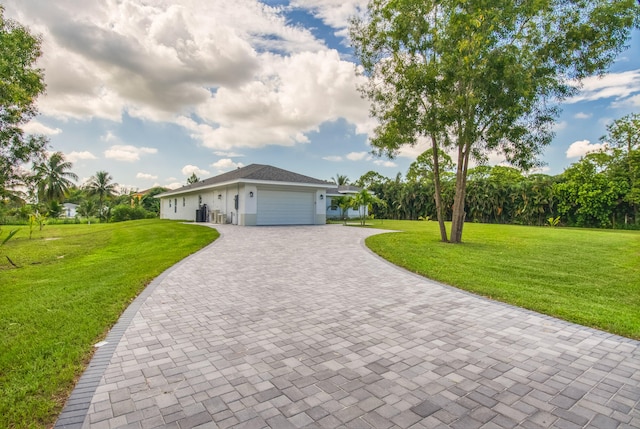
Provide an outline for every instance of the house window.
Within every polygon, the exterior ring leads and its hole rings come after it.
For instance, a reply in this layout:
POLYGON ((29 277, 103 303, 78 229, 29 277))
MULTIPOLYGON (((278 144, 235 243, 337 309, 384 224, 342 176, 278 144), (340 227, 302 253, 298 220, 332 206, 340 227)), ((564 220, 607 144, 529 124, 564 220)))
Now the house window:
POLYGON ((201 206, 202 204, 202 197, 200 194, 198 197, 198 205, 201 206))
POLYGON ((169 207, 171 207, 171 200, 169 200, 169 207))
POLYGON ((186 201, 184 196, 183 199, 182 203, 183 207, 185 207, 186 201))
POLYGON ((177 213, 177 198, 175 198, 174 201, 174 213, 177 213))

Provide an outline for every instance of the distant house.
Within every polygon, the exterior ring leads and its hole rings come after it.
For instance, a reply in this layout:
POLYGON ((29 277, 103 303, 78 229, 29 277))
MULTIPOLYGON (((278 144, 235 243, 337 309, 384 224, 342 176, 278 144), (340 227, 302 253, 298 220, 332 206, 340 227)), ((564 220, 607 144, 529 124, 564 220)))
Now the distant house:
POLYGON ((157 195, 160 200, 160 215, 161 219, 190 220, 241 225, 310 225, 326 223, 326 192, 331 183, 268 165, 252 164, 247 166, 173 190, 157 195))
POLYGON ((62 205, 63 209, 61 214, 60 217, 71 218, 72 218, 76 217, 77 213, 77 209, 78 205, 77 204, 69 203, 63 203, 62 205))
POLYGON ((345 213, 335 202, 336 198, 343 196, 348 196, 352 197, 363 189, 361 188, 350 185, 343 185, 335 187, 326 190, 326 212, 328 218, 359 218, 364 212, 364 216, 368 216, 368 206, 363 206, 359 209, 355 208, 348 208, 345 213))

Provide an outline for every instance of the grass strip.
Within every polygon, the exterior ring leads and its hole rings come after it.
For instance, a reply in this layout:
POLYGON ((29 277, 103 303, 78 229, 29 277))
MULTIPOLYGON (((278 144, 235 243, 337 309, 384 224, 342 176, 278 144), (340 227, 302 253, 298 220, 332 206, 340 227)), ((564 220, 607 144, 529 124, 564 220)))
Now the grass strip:
MULTIPOLYGON (((0 428, 39 428, 51 426, 92 354, 94 344, 105 336, 124 310, 152 279, 177 262, 215 240, 219 235, 214 229, 160 220, 145 220, 111 224, 46 226, 42 231, 34 231, 30 240, 28 227, 21 227, 19 233, 0 249, 0 379, 0 428), (4 256, 9 256, 19 268, 12 267, 4 256)), ((16 228, 4 227, 3 232, 16 228)))
POLYGON ((465 223, 464 243, 457 245, 440 242, 437 222, 401 221, 368 221, 375 227, 404 232, 370 236, 366 241, 367 246, 380 256, 411 271, 446 284, 484 296, 569 321, 635 339, 640 339, 640 231, 632 231, 567 228, 535 227, 465 223))

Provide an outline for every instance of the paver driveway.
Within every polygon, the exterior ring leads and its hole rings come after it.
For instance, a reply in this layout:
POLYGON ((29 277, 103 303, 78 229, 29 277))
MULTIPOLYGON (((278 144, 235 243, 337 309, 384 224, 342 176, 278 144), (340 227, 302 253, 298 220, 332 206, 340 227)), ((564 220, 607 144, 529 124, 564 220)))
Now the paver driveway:
POLYGON ((294 427, 411 428, 548 428, 640 428, 640 343, 567 323, 461 292, 416 276, 383 261, 364 248, 363 238, 381 231, 327 225, 312 227, 221 227, 222 236, 216 243, 172 268, 145 291, 110 334, 109 344, 100 348, 57 423, 57 427, 114 428, 190 427, 289 428, 294 427))

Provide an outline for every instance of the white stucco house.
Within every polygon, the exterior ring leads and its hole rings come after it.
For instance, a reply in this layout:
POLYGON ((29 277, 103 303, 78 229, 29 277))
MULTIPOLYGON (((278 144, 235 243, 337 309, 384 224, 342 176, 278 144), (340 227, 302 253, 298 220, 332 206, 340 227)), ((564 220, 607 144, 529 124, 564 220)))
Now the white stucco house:
POLYGON ((334 203, 334 199, 344 196, 348 196, 352 197, 363 189, 361 188, 350 185, 334 186, 326 190, 326 212, 328 218, 359 218, 363 212, 365 217, 368 216, 368 206, 361 206, 360 209, 354 208, 349 208, 343 214, 343 210, 334 203))
POLYGON ((254 225, 310 225, 326 223, 326 192, 332 183, 267 165, 252 164, 247 166, 170 191, 157 195, 160 200, 160 218, 165 219, 227 223, 249 226, 254 225))
POLYGON ((63 203, 62 205, 63 209, 61 213, 60 217, 71 218, 72 218, 76 217, 78 205, 77 204, 69 203, 63 203))

